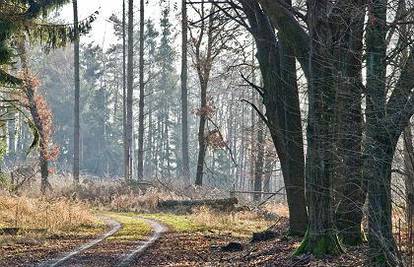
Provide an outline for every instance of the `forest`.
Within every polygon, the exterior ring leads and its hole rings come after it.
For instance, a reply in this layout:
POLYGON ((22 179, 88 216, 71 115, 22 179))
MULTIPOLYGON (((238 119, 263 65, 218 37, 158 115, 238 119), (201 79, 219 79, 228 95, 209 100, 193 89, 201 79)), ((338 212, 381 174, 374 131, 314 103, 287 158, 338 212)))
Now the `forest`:
POLYGON ((337 266, 414 267, 414 140, 414 0, 69 0, 0 0, 0 266, 337 266))

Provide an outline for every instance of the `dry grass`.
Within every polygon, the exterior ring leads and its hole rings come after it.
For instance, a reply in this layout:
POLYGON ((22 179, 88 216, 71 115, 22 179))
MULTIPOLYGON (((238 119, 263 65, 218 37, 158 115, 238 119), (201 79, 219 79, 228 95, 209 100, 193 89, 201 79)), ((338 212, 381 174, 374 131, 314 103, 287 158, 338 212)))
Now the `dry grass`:
POLYGON ((210 209, 206 207, 202 207, 199 209, 195 210, 195 212, 190 216, 195 223, 204 226, 208 229, 220 232, 225 232, 230 233, 235 236, 248 237, 254 232, 258 232, 266 230, 273 222, 266 220, 261 216, 255 212, 247 211, 233 212, 229 213, 217 212, 210 209))
POLYGON ((25 230, 34 229, 43 230, 49 233, 56 233, 69 232, 83 228, 93 227, 97 222, 95 217, 91 212, 89 206, 82 202, 71 200, 64 198, 53 199, 35 198, 0 195, 0 225, 3 227, 16 227, 25 230))
POLYGON ((288 207, 286 203, 274 202, 269 202, 264 205, 263 204, 263 209, 268 212, 275 214, 281 217, 285 217, 288 218, 289 216, 289 212, 288 207))
POLYGON ((274 222, 266 220, 261 216, 254 212, 246 211, 227 213, 229 212, 220 212, 214 211, 206 207, 202 207, 195 210, 192 214, 184 215, 180 215, 169 213, 143 214, 142 216, 146 218, 156 219, 168 226, 172 231, 193 233, 196 232, 205 232, 214 233, 220 235, 230 235, 238 237, 251 237, 252 233, 263 231, 273 224, 274 222))

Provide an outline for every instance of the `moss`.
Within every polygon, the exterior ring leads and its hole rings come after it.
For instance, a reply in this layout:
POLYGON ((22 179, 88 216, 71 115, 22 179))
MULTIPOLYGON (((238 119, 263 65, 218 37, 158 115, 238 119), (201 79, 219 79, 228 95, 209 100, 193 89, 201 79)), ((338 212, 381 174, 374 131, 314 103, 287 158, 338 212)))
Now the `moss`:
POLYGON ((320 258, 326 255, 338 255, 344 252, 344 250, 337 236, 337 235, 328 232, 324 234, 310 235, 309 230, 305 234, 304 238, 301 244, 294 253, 294 255, 300 255, 304 254, 309 253, 315 256, 315 257, 320 258))

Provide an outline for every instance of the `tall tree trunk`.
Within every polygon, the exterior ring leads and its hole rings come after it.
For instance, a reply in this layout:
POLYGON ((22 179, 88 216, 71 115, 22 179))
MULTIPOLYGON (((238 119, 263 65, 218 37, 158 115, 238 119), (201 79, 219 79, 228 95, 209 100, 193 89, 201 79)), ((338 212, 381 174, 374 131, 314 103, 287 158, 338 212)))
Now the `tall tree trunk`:
MULTIPOLYGON (((257 133, 257 143, 256 147, 257 151, 257 154, 255 166, 254 189, 254 191, 262 191, 262 186, 263 182, 262 180, 263 176, 264 158, 264 128, 263 130, 264 125, 262 121, 259 120, 258 123, 257 128, 258 126, 257 133)), ((258 202, 261 198, 263 196, 260 194, 255 194, 254 196, 254 200, 258 202)), ((260 102, 259 107, 259 111, 262 112, 263 110, 263 106, 260 102)))
POLYGON ((340 27, 336 34, 340 40, 336 41, 339 45, 335 56, 339 59, 337 66, 337 76, 336 111, 336 140, 337 155, 334 186, 338 194, 336 197, 339 203, 336 212, 336 223, 342 242, 347 245, 359 245, 365 240, 361 225, 363 214, 362 210, 366 197, 366 183, 362 178, 362 106, 361 99, 363 83, 362 78, 362 58, 364 22, 366 12, 364 11, 365 5, 364 1, 354 0, 345 0, 338 9, 340 22, 338 25, 342 25, 344 20, 346 27, 340 27))
POLYGON ((263 102, 266 108, 265 119, 281 163, 284 181, 286 188, 289 212, 290 233, 296 235, 304 235, 307 225, 307 217, 304 188, 304 164, 303 141, 298 88, 296 78, 296 67, 294 51, 282 40, 277 40, 273 27, 269 19, 255 1, 251 0, 242 1, 243 7, 252 28, 251 31, 255 39, 258 51, 257 55, 263 79, 263 93, 262 91, 263 102))
MULTIPOLYGON (((205 130, 206 126, 207 118, 206 119, 207 114, 204 114, 207 106, 207 82, 202 82, 201 85, 201 92, 200 119, 198 133, 198 140, 199 148, 198 155, 197 168, 195 184, 199 186, 203 186, 203 180, 204 164, 207 147, 207 144, 205 138, 205 130)), ((202 77, 200 81, 203 81, 202 77)))
POLYGON ((264 172, 263 187, 263 191, 266 192, 271 192, 271 179, 273 171, 273 168, 272 159, 268 154, 270 153, 266 151, 265 156, 264 172))
POLYGON ((74 43, 74 79, 75 83, 74 102, 74 147, 73 170, 73 177, 75 185, 79 184, 80 161, 79 157, 80 149, 80 87, 79 66, 80 68, 79 61, 79 40, 78 17, 78 13, 77 0, 73 0, 74 29, 75 40, 74 43))
POLYGON ((336 234, 332 218, 331 195, 331 184, 334 154, 333 148, 332 129, 334 109, 335 92, 333 76, 333 72, 332 43, 333 39, 332 32, 332 26, 328 18, 329 14, 330 5, 328 0, 312 0, 308 2, 308 24, 310 31, 311 43, 309 83, 309 111, 307 135, 308 146, 306 172, 306 183, 309 219, 309 224, 307 232, 300 246, 295 253, 299 254, 306 253, 311 253, 318 257, 328 254, 335 255, 341 253, 342 249, 336 234))
POLYGON ((25 44, 25 38, 21 38, 23 39, 18 41, 18 48, 20 56, 21 62, 25 83, 24 92, 27 98, 28 102, 28 106, 35 126, 37 130, 40 137, 39 140, 39 158, 41 177, 41 191, 42 195, 46 194, 48 190, 52 190, 51 186, 48 179, 49 172, 48 165, 48 159, 47 155, 48 147, 48 143, 47 138, 45 134, 45 130, 42 122, 39 108, 45 108, 43 107, 39 107, 36 102, 36 92, 33 86, 32 82, 32 78, 30 74, 27 52, 25 44))
POLYGON ((182 108, 181 110, 182 114, 181 118, 182 122, 182 174, 188 184, 190 181, 189 154, 188 141, 188 100, 187 77, 188 70, 187 65, 187 56, 188 46, 187 42, 188 30, 188 22, 187 13, 186 0, 182 0, 182 50, 181 73, 181 102, 182 108))
POLYGON ((142 180, 143 177, 144 147, 144 120, 145 120, 144 116, 145 90, 144 85, 145 87, 144 80, 144 36, 145 32, 144 25, 144 11, 145 5, 144 0, 140 0, 140 32, 139 57, 140 55, 139 62, 139 84, 140 88, 139 95, 139 118, 138 141, 138 179, 142 180))
POLYGON ((307 216, 304 189, 304 164, 303 141, 300 111, 299 96, 296 73, 296 67, 294 53, 288 44, 281 41, 278 42, 272 25, 269 19, 263 12, 256 2, 252 0, 246 0, 241 3, 243 3, 244 10, 251 25, 252 29, 251 31, 255 38, 258 51, 257 55, 263 79, 264 88, 262 93, 263 101, 266 108, 266 114, 263 114, 263 118, 266 122, 281 163, 284 181, 286 188, 289 209, 290 233, 296 235, 304 235, 307 225, 307 216))
POLYGON ((126 104, 127 97, 126 86, 126 7, 125 0, 123 0, 123 4, 122 25, 122 41, 123 39, 122 50, 123 64, 122 68, 123 98, 123 117, 122 115, 123 123, 123 144, 124 160, 123 164, 124 170, 124 179, 127 180, 129 179, 129 167, 128 169, 129 163, 129 152, 127 138, 127 130, 126 123, 127 119, 126 104))
MULTIPOLYGON (((249 133, 249 146, 250 150, 249 157, 249 190, 254 190, 255 186, 255 170, 256 166, 255 166, 257 158, 256 155, 257 151, 256 150, 257 146, 256 141, 257 136, 256 131, 256 112, 253 108, 251 111, 250 117, 250 121, 251 125, 249 133)), ((255 103, 256 102, 255 91, 252 91, 251 98, 251 103, 255 103)), ((252 82, 255 83, 254 72, 253 70, 252 75, 252 82)), ((257 198, 256 194, 252 194, 253 199, 257 198)))
POLYGON ((303 235, 307 225, 307 215, 305 201, 305 173, 302 123, 296 71, 296 63, 293 50, 282 40, 279 42, 280 64, 280 73, 282 88, 282 94, 277 99, 279 108, 278 112, 279 122, 279 126, 282 130, 283 142, 287 156, 282 156, 280 161, 282 165, 284 182, 287 194, 287 199, 292 218, 290 221, 290 232, 294 235, 303 235))
POLYGON ((7 122, 8 143, 8 160, 12 163, 16 158, 16 116, 15 112, 11 107, 8 112, 9 112, 11 116, 7 122))
MULTIPOLYGON (((405 128, 404 133, 404 156, 403 154, 404 159, 405 179, 406 203, 406 217, 408 224, 412 226, 414 214, 414 148, 412 138, 412 133, 411 124, 405 128)), ((413 233, 409 233, 412 237, 413 233)))
POLYGON ((133 58, 133 38, 134 16, 133 12, 134 2, 133 0, 128 0, 128 35, 127 72, 127 86, 126 109, 126 132, 125 147, 125 151, 127 155, 125 162, 126 179, 128 180, 132 179, 132 168, 133 168, 131 160, 132 160, 133 138, 133 107, 132 109, 133 101, 133 77, 134 79, 133 70, 134 65, 133 58))
POLYGON ((386 94, 386 52, 387 48, 386 41, 387 28, 386 24, 387 8, 387 0, 374 0, 370 2, 366 37, 367 55, 367 96, 366 119, 367 123, 366 130, 366 143, 364 167, 364 177, 368 182, 368 221, 369 231, 368 238, 370 250, 370 258, 372 266, 402 266, 398 254, 397 246, 393 237, 392 228, 391 175, 391 167, 397 138, 391 135, 386 123, 386 112, 385 108, 386 94))
MULTIPOLYGON (((207 92, 210 75, 211 70, 214 58, 213 53, 217 56, 217 51, 213 51, 215 32, 218 29, 213 26, 215 12, 213 7, 209 12, 208 21, 207 23, 203 20, 200 27, 201 30, 195 45, 195 55, 196 67, 200 85, 200 108, 199 113, 200 119, 198 133, 198 140, 199 146, 196 175, 195 184, 201 186, 203 183, 204 164, 207 148, 207 143, 205 139, 205 132, 207 121, 207 117, 209 112, 207 104, 207 92), (205 41, 206 43, 205 53, 201 53, 202 46, 205 41)), ((205 8, 205 1, 203 0, 201 4, 201 17, 204 18, 205 8)))

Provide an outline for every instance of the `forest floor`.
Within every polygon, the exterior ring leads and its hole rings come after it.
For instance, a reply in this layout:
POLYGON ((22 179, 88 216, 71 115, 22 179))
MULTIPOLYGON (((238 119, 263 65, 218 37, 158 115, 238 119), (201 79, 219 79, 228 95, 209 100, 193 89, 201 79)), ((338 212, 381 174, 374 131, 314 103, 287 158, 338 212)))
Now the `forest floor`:
POLYGON ((56 235, 39 237, 29 236, 7 240, 3 238, 0 250, 0 266, 159 266, 355 266, 363 266, 363 254, 367 248, 349 249, 347 253, 340 257, 317 260, 308 255, 298 258, 292 258, 292 253, 299 244, 300 239, 286 237, 286 219, 272 228, 277 234, 273 240, 251 243, 251 232, 264 230, 265 224, 252 218, 245 221, 241 221, 222 217, 214 219, 205 214, 198 218, 185 215, 163 214, 145 214, 105 212, 98 214, 119 223, 121 227, 117 229, 107 238, 88 248, 81 247, 114 228, 114 224, 101 219, 94 228, 78 229, 77 234, 56 235), (154 235, 154 225, 150 222, 158 222, 166 228, 158 231, 158 235, 154 235), (235 242, 242 247, 236 246, 233 251, 227 251, 226 247, 230 242, 235 242), (145 240, 155 241, 144 250, 145 240), (133 251, 136 251, 130 261, 125 261, 133 251), (77 250, 75 254, 67 254, 77 250), (58 261, 65 257, 65 261, 58 261))

